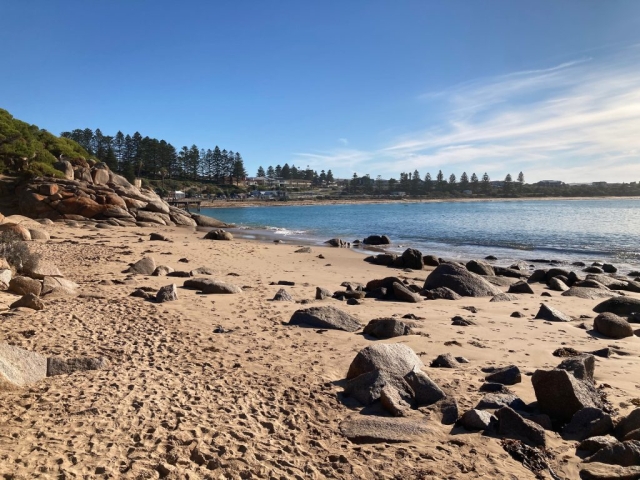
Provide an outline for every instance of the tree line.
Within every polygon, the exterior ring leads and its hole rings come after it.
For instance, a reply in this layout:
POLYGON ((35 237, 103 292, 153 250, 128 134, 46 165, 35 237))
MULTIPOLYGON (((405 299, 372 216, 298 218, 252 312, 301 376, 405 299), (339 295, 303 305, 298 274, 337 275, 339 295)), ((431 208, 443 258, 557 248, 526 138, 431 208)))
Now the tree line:
POLYGON ((144 137, 138 132, 126 135, 119 131, 113 136, 104 135, 99 128, 94 131, 90 127, 61 133, 61 137, 70 139, 76 142, 92 156, 108 165, 110 169, 121 174, 130 180, 136 177, 144 177, 152 179, 176 179, 222 183, 239 183, 247 174, 241 154, 231 150, 221 149, 217 146, 212 149, 198 148, 195 144, 190 147, 184 146, 178 151, 171 143, 146 136, 144 137))
POLYGON ((278 165, 274 168, 273 166, 269 166, 266 171, 261 165, 257 171, 257 177, 273 179, 279 178, 286 179, 297 179, 310 181, 315 185, 322 185, 332 183, 334 182, 334 177, 332 172, 330 169, 325 172, 324 168, 319 174, 307 166, 306 169, 299 168, 294 165, 289 166, 287 162, 282 166, 278 165))

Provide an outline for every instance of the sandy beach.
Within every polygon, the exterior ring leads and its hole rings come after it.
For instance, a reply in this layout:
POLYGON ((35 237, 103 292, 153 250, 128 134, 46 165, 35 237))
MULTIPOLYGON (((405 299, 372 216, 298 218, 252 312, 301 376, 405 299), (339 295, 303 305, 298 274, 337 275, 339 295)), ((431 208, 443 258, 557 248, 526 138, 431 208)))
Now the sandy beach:
MULTIPOLYGON (((212 241, 193 229, 168 226, 161 231, 171 242, 148 240, 155 228, 71 226, 60 223, 46 226, 52 240, 32 246, 58 265, 65 277, 80 284, 79 296, 44 297, 44 310, 7 308, 18 296, 4 291, 0 296, 0 340, 48 356, 106 356, 108 368, 51 377, 23 388, 0 391, 0 472, 7 478, 287 478, 394 479, 423 478, 536 478, 534 474, 504 451, 498 437, 470 432, 458 426, 442 425, 427 407, 415 412, 428 422, 428 433, 409 443, 354 443, 342 436, 339 424, 362 409, 341 398, 346 371, 358 351, 373 343, 402 343, 412 348, 427 366, 423 369, 448 394, 457 399, 461 413, 475 406, 484 394, 478 391, 484 379, 483 367, 518 364, 524 380, 509 388, 527 403, 536 401, 529 375, 539 368, 552 368, 561 361, 551 353, 562 346, 588 351, 610 346, 620 354, 596 360, 595 379, 621 414, 629 412, 640 396, 639 337, 617 340, 597 338, 577 326, 592 323, 596 301, 562 296, 556 291, 543 298, 544 284, 533 284, 534 294, 519 295, 517 301, 490 303, 489 297, 404 303, 367 298, 353 306, 334 299, 314 300, 316 287, 339 291, 344 281, 360 283, 394 274, 421 286, 433 267, 408 272, 365 263, 361 254, 343 248, 313 247, 311 253, 294 253, 298 246, 242 240, 212 241), (359 334, 286 325, 295 310, 322 304, 337 306, 365 323, 374 318, 415 314, 416 334, 380 341, 359 334), (241 295, 203 295, 181 288, 184 279, 126 274, 123 270, 146 255, 179 271, 209 266, 215 272, 212 277, 243 287, 241 295), (177 283, 179 300, 160 304, 129 296, 136 288, 149 287, 150 292, 172 283, 177 283), (563 324, 533 320, 542 301, 577 319, 563 324), (431 361, 444 352, 470 360, 456 369, 428 368, 431 361), (299 303, 270 301, 280 288, 285 288, 299 303), (450 324, 456 314, 472 320, 476 325, 461 327, 450 324), (284 287, 271 284, 285 280, 296 284, 284 287), (509 317, 514 310, 524 313, 523 319, 509 317), (475 314, 464 308, 474 306, 475 314)), ((563 440, 558 433, 546 431, 550 465, 560 478, 577 478, 581 460, 575 453, 576 442, 563 440)))

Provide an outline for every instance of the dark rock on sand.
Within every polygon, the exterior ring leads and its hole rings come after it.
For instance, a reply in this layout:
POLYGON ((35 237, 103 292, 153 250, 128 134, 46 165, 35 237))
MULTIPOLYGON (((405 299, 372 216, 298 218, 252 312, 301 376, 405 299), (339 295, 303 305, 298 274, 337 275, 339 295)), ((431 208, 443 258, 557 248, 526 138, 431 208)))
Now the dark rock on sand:
POLYGON ((504 437, 520 440, 530 445, 544 447, 546 444, 546 436, 544 428, 532 421, 525 419, 511 408, 506 406, 499 409, 495 414, 498 419, 498 434, 504 437))
POLYGON ((594 307, 592 311, 599 313, 609 312, 621 316, 628 316, 635 312, 640 312, 640 299, 629 297, 615 297, 604 301, 594 307))
POLYGON ((395 281, 392 286, 395 298, 400 301, 412 303, 418 303, 422 301, 422 297, 416 293, 413 292, 402 284, 395 281))
POLYGON ((184 288, 198 290, 205 294, 237 294, 242 293, 242 289, 235 285, 208 278, 191 278, 193 279, 186 280, 183 285, 184 288))
POLYGON ((461 426, 468 430, 486 430, 489 426, 492 420, 497 420, 492 414, 485 410, 471 409, 463 414, 460 419, 459 422, 461 426))
POLYGON ((384 235, 380 236, 381 235, 373 235, 366 237, 363 241, 364 244, 369 245, 386 245, 391 244, 391 242, 388 236, 384 235))
POLYGON ((350 440, 357 443, 393 443, 418 441, 435 433, 429 428, 428 422, 412 418, 403 418, 399 417, 393 418, 365 415, 353 415, 345 420, 340 424, 341 433, 350 440))
POLYGON ((583 461, 587 463, 596 462, 614 465, 619 465, 625 467, 636 466, 640 466, 640 441, 632 440, 617 443, 617 444, 610 445, 599 450, 594 454, 583 461))
POLYGON ((82 357, 72 358, 50 357, 47 360, 47 377, 59 375, 68 374, 78 371, 82 371, 97 370, 105 368, 109 364, 108 360, 103 357, 82 357))
POLYGON ((362 326, 358 319, 332 306, 321 306, 298 310, 293 314, 288 325, 303 325, 315 328, 337 329, 352 332, 359 330, 362 326))
POLYGON ((422 367, 423 363, 411 348, 402 344, 382 344, 378 343, 364 348, 356 355, 349 368, 346 379, 350 379, 367 372, 376 370, 380 370, 399 377, 403 377, 410 372, 416 367, 422 367))
POLYGON ((129 273, 144 275, 152 275, 156 268, 155 260, 151 257, 145 257, 140 260, 129 267, 127 271, 129 273))
POLYGON ((553 322, 568 322, 572 321, 572 318, 556 309, 545 304, 541 304, 538 312, 535 317, 535 319, 540 319, 553 322))
POLYGON ((233 240, 233 236, 231 233, 221 229, 215 229, 210 231, 205 235, 204 239, 217 240, 228 241, 233 240))
POLYGON ((602 436, 595 436, 588 438, 584 440, 578 445, 577 450, 585 451, 590 453, 594 453, 601 449, 618 443, 618 440, 614 437, 610 435, 606 435, 602 436))
POLYGON ((293 297, 284 289, 282 288, 278 290, 273 298, 273 301, 283 301, 294 302, 294 301, 293 297))
POLYGON ((395 389, 403 399, 410 401, 413 395, 413 391, 407 382, 401 378, 379 370, 374 370, 362 374, 346 381, 344 388, 344 394, 356 400, 363 405, 367 406, 380 399, 381 393, 385 385, 389 385, 395 389))
POLYGON ((401 256, 404 268, 410 268, 414 270, 422 270, 424 264, 423 261, 423 255, 419 250, 408 248, 403 252, 401 256))
POLYGON ((625 319, 619 316, 609 312, 604 312, 597 316, 594 321, 594 330, 601 334, 610 338, 619 339, 633 336, 634 334, 631 324, 625 319))
POLYGON ((493 296, 502 292, 499 289, 488 282, 478 275, 468 271, 465 267, 450 263, 446 263, 438 266, 427 278, 424 285, 424 290, 430 290, 442 287, 447 287, 462 296, 480 297, 483 296, 493 296))
POLYGON ((514 365, 511 365, 506 367, 500 368, 494 371, 485 377, 485 381, 489 382, 498 383, 506 385, 513 385, 521 382, 522 380, 521 373, 518 367, 514 365))
POLYGON ((462 298, 462 297, 452 290, 446 287, 439 287, 425 292, 427 299, 432 300, 442 299, 449 300, 458 300, 462 298))
POLYGON ((44 304, 42 300, 38 297, 32 293, 27 293, 8 307, 12 309, 21 307, 25 308, 29 308, 35 310, 40 310, 44 309, 44 304))
POLYGON ((487 393, 479 402, 475 408, 483 410, 493 410, 501 408, 505 406, 518 410, 526 410, 526 405, 520 398, 513 394, 493 393, 487 393))
POLYGON ((443 399, 446 395, 441 389, 427 374, 417 367, 413 367, 415 368, 405 375, 404 379, 414 392, 414 399, 417 406, 425 406, 430 405, 443 399))
POLYGON ((523 281, 519 281, 519 282, 512 284, 509 288, 507 293, 512 294, 533 294, 534 292, 533 290, 528 283, 523 281))
POLYGON ((486 276, 495 276, 496 274, 493 267, 487 263, 479 260, 472 260, 466 263, 466 267, 468 270, 479 275, 486 276))
POLYGON ((431 362, 430 366, 434 368, 450 368, 454 369, 459 367, 459 362, 451 354, 447 353, 448 354, 441 354, 435 359, 431 362))
POLYGON ((580 354, 563 360, 557 368, 571 372, 577 379, 592 382, 594 381, 595 357, 590 354, 580 354))
POLYGON ((412 332, 410 325, 400 320, 391 317, 387 318, 382 318, 371 320, 364 328, 363 333, 370 335, 379 339, 386 339, 411 334, 412 332))
POLYGON ((332 297, 332 293, 327 289, 320 287, 316 287, 316 297, 314 297, 318 300, 323 300, 326 298, 330 298, 332 297))
POLYGON ((171 284, 162 287, 159 289, 155 297, 156 302, 161 303, 178 300, 178 295, 177 288, 175 284, 171 284))
POLYGON ((501 302, 516 301, 518 300, 518 296, 512 293, 501 293, 499 294, 494 296, 490 301, 491 302, 501 302))
POLYGON ((8 291, 20 295, 25 295, 30 293, 39 296, 42 290, 42 283, 38 280, 34 279, 24 276, 18 276, 11 279, 8 287, 8 291))
POLYGON ((616 465, 610 465, 603 463, 587 463, 581 465, 580 474, 580 480, 636 480, 640 479, 640 466, 634 466, 624 467, 616 465))
POLYGON ((615 433, 618 438, 624 438, 628 434, 633 431, 640 429, 640 408, 637 408, 621 419, 616 426, 615 433))
POLYGON ((588 288, 575 285, 562 293, 562 296, 573 296, 585 299, 591 300, 601 298, 607 298, 612 297, 618 295, 612 292, 608 289, 594 288, 588 288))
POLYGON ((565 425, 562 432, 564 437, 568 439, 579 440, 583 440, 590 437, 606 435, 613 432, 613 422, 611 416, 598 408, 586 407, 576 412, 569 423, 565 425))

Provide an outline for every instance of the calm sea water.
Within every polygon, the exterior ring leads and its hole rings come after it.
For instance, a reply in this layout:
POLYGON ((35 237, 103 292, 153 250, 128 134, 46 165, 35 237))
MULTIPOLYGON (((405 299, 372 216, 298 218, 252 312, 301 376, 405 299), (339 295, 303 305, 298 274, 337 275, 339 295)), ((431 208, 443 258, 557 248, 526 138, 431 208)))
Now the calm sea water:
POLYGON ((425 254, 434 254, 450 258, 480 258, 492 254, 504 260, 544 258, 571 261, 610 261, 631 268, 640 265, 640 200, 621 200, 598 199, 590 200, 412 203, 300 206, 252 207, 204 209, 202 213, 239 226, 245 230, 244 235, 250 237, 266 230, 279 237, 307 243, 320 243, 335 236, 351 241, 373 234, 388 234, 394 243, 391 249, 400 250, 410 246, 419 249, 425 254))

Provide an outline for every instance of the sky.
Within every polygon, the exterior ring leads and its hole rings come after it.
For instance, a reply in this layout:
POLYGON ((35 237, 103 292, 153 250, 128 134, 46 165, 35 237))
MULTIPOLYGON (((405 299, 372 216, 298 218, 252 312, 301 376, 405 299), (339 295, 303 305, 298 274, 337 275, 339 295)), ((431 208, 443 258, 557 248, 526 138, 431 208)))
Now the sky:
POLYGON ((640 2, 636 0, 532 0, 427 0, 219 1, 112 0, 102 1, 0 0, 2 19, 0 41, 0 106, 20 119, 55 133, 87 127, 112 135, 119 130, 167 140, 178 148, 194 144, 202 148, 224 148, 242 153, 248 173, 255 176, 258 166, 293 164, 300 168, 331 169, 335 177, 366 175, 398 178, 401 172, 472 174, 487 172, 493 181, 522 171, 527 182, 550 179, 568 182, 640 181, 640 2))

